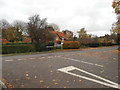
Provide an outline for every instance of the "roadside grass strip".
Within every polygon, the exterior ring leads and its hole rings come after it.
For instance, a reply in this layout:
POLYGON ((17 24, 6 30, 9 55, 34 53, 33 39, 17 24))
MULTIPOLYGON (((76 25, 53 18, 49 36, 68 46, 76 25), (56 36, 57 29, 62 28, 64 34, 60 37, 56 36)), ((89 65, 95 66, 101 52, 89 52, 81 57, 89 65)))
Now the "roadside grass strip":
POLYGON ((117 88, 120 89, 120 85, 114 82, 104 78, 105 78, 101 77, 81 69, 78 68, 73 66, 68 66, 68 67, 60 68, 60 69, 58 69, 58 71, 62 72, 76 77, 82 78, 96 83, 95 83, 102 84, 102 85, 108 86, 108 87, 117 88), (93 79, 88 77, 76 74, 69 71, 76 70, 80 71, 80 72, 90 75, 91 76, 95 77, 95 78, 101 79, 102 81, 96 80, 96 79, 93 79), (103 82, 104 81, 104 82, 103 82))

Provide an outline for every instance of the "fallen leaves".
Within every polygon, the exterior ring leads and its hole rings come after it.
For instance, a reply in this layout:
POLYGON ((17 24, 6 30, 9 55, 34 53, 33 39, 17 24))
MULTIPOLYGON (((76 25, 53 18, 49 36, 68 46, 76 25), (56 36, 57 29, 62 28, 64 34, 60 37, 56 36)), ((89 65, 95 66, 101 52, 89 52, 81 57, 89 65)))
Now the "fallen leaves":
POLYGON ((30 76, 28 75, 30 74, 26 73, 26 77, 30 76))
POLYGON ((37 77, 38 76, 33 77, 36 79, 37 77))
POLYGON ((8 89, 10 89, 14 88, 14 86, 10 84, 7 80, 3 79, 0 79, 5 85, 8 89))
POLYGON ((53 79, 52 81, 57 81, 53 79))
POLYGON ((54 83, 54 85, 58 85, 58 83, 54 83))
POLYGON ((69 81, 65 81, 68 83, 69 83, 69 81))
POLYGON ((27 80, 30 80, 30 77, 26 77, 27 80))
POLYGON ((16 79, 16 81, 19 81, 21 79, 16 79))
POLYGON ((65 85, 63 88, 67 88, 65 85))
POLYGON ((99 72, 102 73, 105 71, 103 70, 101 71, 99 72))
POLYGON ((50 88, 50 86, 45 87, 48 88, 50 88))
POLYGON ((40 79, 40 83, 43 83, 45 81, 41 80, 40 79))
POLYGON ((52 73, 54 71, 51 70, 50 72, 52 73))
POLYGON ((21 86, 22 87, 24 87, 23 83, 21 86))

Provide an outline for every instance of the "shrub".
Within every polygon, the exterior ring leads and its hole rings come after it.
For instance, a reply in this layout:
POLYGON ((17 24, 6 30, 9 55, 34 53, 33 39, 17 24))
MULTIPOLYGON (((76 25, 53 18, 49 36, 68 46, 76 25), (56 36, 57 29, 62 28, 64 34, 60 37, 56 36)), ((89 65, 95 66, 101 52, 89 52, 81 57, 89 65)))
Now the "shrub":
POLYGON ((78 49, 80 46, 79 42, 77 41, 64 41, 63 48, 66 49, 78 49))
POLYGON ((34 52, 35 50, 35 49, 34 45, 2 45, 2 53, 4 54, 17 53, 21 53, 30 52, 34 52))
POLYGON ((46 46, 54 46, 54 42, 53 41, 49 41, 51 42, 46 43, 46 46))
POLYGON ((99 47, 101 45, 98 43, 89 43, 89 47, 99 47))
POLYGON ((106 43, 101 43, 101 46, 112 46, 112 43, 110 42, 106 43))
POLYGON ((18 43, 15 42, 11 43, 7 43, 2 45, 22 45, 33 44, 31 43, 18 43))

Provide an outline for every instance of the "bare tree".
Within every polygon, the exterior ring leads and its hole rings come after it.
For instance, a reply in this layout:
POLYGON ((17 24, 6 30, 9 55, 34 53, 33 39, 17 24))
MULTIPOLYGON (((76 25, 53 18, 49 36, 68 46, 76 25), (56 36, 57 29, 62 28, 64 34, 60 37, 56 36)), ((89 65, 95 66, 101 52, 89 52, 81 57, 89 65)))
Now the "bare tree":
POLYGON ((7 20, 3 19, 1 20, 0 21, 0 38, 4 38, 6 30, 11 26, 7 20))
POLYGON ((4 30, 11 26, 7 20, 3 19, 1 20, 0 21, 0 29, 3 30, 4 30))
POLYGON ((13 21, 12 26, 16 28, 17 31, 18 29, 18 32, 22 32, 23 37, 24 36, 28 36, 27 23, 23 21, 18 20, 14 20, 16 21, 13 21))
POLYGON ((55 31, 60 31, 60 29, 58 25, 53 23, 49 24, 49 26, 51 26, 54 30, 55 31))
POLYGON ((36 49, 39 50, 41 45, 49 41, 52 41, 54 39, 54 35, 53 35, 48 27, 47 20, 46 22, 47 19, 46 18, 42 19, 38 16, 40 15, 34 15, 30 17, 29 16, 28 30, 29 36, 31 37, 32 41, 36 46, 36 49))

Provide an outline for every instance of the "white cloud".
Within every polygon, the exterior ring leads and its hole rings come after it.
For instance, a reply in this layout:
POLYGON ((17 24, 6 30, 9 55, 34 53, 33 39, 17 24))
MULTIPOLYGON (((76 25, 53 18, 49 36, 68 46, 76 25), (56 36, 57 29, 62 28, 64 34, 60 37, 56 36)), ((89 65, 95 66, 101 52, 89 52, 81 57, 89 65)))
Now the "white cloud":
POLYGON ((62 31, 64 29, 69 29, 74 32, 76 33, 80 28, 85 27, 88 32, 91 33, 95 34, 100 35, 100 33, 96 33, 97 31, 102 33, 101 34, 109 33, 109 31, 113 22, 115 21, 116 17, 114 13, 112 13, 113 10, 111 5, 113 0, 0 0, 0 11, 1 11, 0 15, 0 19, 5 18, 3 19, 7 19, 10 23, 11 22, 16 19, 21 19, 19 20, 27 21, 29 16, 38 13, 43 18, 47 18, 49 23, 55 23, 59 25, 62 31))

